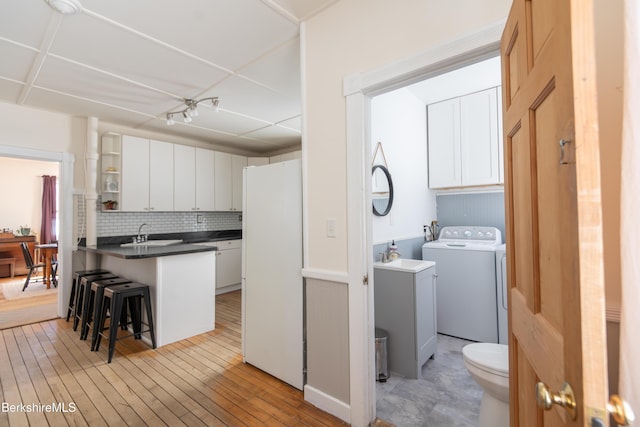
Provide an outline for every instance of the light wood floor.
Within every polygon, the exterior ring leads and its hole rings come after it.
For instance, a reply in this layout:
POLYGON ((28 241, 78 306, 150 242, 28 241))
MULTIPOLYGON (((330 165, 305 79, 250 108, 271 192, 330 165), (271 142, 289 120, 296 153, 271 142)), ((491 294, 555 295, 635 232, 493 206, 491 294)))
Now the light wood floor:
POLYGON ((89 342, 79 340, 79 333, 72 330, 72 324, 59 319, 0 331, 0 403, 31 405, 32 412, 0 412, 0 426, 110 426, 182 426, 338 426, 347 424, 304 401, 302 392, 241 361, 241 340, 240 291, 219 295, 216 300, 216 327, 214 331, 153 350, 143 343, 132 338, 118 341, 112 364, 106 364, 107 345, 103 343, 98 352, 90 352, 89 342), (68 412, 36 411, 46 404, 64 404, 68 412))
MULTIPOLYGON (((10 300, 6 299, 2 291, 0 290, 0 330, 51 319, 57 317, 57 300, 58 296, 56 292, 46 295, 32 296, 28 298, 20 298, 10 300)), ((16 280, 11 278, 0 278, 0 289, 4 284, 16 280)), ((16 276, 16 279, 24 280, 27 276, 16 276)))

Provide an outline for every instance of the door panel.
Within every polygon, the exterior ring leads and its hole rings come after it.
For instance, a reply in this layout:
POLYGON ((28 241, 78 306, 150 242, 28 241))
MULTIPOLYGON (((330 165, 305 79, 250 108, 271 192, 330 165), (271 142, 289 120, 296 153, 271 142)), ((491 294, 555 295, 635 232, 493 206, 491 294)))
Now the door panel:
POLYGON ((590 414, 604 409, 607 398, 607 386, 601 215, 595 74, 592 68, 593 38, 592 3, 588 0, 514 0, 501 42, 503 77, 503 129, 504 133, 506 228, 509 294, 510 356, 510 412, 512 426, 533 426, 590 425, 590 414), (544 412, 536 406, 535 384, 541 381, 557 392, 565 381, 574 389, 577 405, 577 417, 574 421, 563 408, 556 406, 544 412), (564 158, 559 145, 560 140, 570 141, 564 148, 564 158))

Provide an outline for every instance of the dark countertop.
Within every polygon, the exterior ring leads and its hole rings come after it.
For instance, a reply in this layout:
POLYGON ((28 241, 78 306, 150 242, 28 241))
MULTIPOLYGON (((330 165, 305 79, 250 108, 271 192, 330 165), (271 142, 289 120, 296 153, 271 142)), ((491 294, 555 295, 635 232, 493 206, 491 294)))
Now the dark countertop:
POLYGON ((198 245, 198 243, 212 242, 226 240, 234 240, 242 238, 242 230, 225 230, 223 231, 212 231, 196 232, 155 234, 149 235, 149 240, 173 240, 181 239, 184 243, 165 246, 142 246, 121 247, 120 244, 131 242, 132 236, 118 236, 98 238, 98 242, 97 246, 84 246, 84 239, 78 247, 78 250, 105 255, 128 259, 134 259, 151 258, 201 252, 214 251, 218 250, 216 246, 210 246, 198 245))
POLYGON ((217 251, 217 246, 207 246, 195 244, 182 243, 165 246, 144 246, 122 247, 118 245, 78 246, 78 250, 121 258, 128 259, 155 258, 159 257, 211 251, 217 251))

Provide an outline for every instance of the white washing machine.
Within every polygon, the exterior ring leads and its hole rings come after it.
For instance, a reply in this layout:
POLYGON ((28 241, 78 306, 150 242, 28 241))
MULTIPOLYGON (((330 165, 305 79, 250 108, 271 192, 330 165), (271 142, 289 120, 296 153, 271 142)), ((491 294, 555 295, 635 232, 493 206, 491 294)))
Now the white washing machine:
POLYGON ((440 333, 478 342, 498 343, 498 323, 496 273, 496 248, 503 243, 500 230, 494 227, 455 226, 442 228, 438 241, 424 243, 422 250, 423 260, 435 261, 438 272, 436 291, 437 330, 440 333))
POLYGON ((507 278, 506 244, 501 244, 496 249, 496 275, 498 322, 498 333, 499 343, 502 344, 508 345, 508 325, 507 302, 508 297, 507 278))

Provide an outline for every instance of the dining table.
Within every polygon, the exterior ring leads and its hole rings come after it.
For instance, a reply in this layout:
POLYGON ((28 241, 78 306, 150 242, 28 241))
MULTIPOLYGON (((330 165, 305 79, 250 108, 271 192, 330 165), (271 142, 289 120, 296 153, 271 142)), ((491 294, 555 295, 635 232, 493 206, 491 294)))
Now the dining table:
POLYGON ((58 252, 58 247, 57 243, 50 243, 46 244, 36 244, 34 247, 39 249, 41 258, 44 262, 45 266, 44 276, 43 279, 47 289, 49 289, 52 281, 52 264, 58 252))

